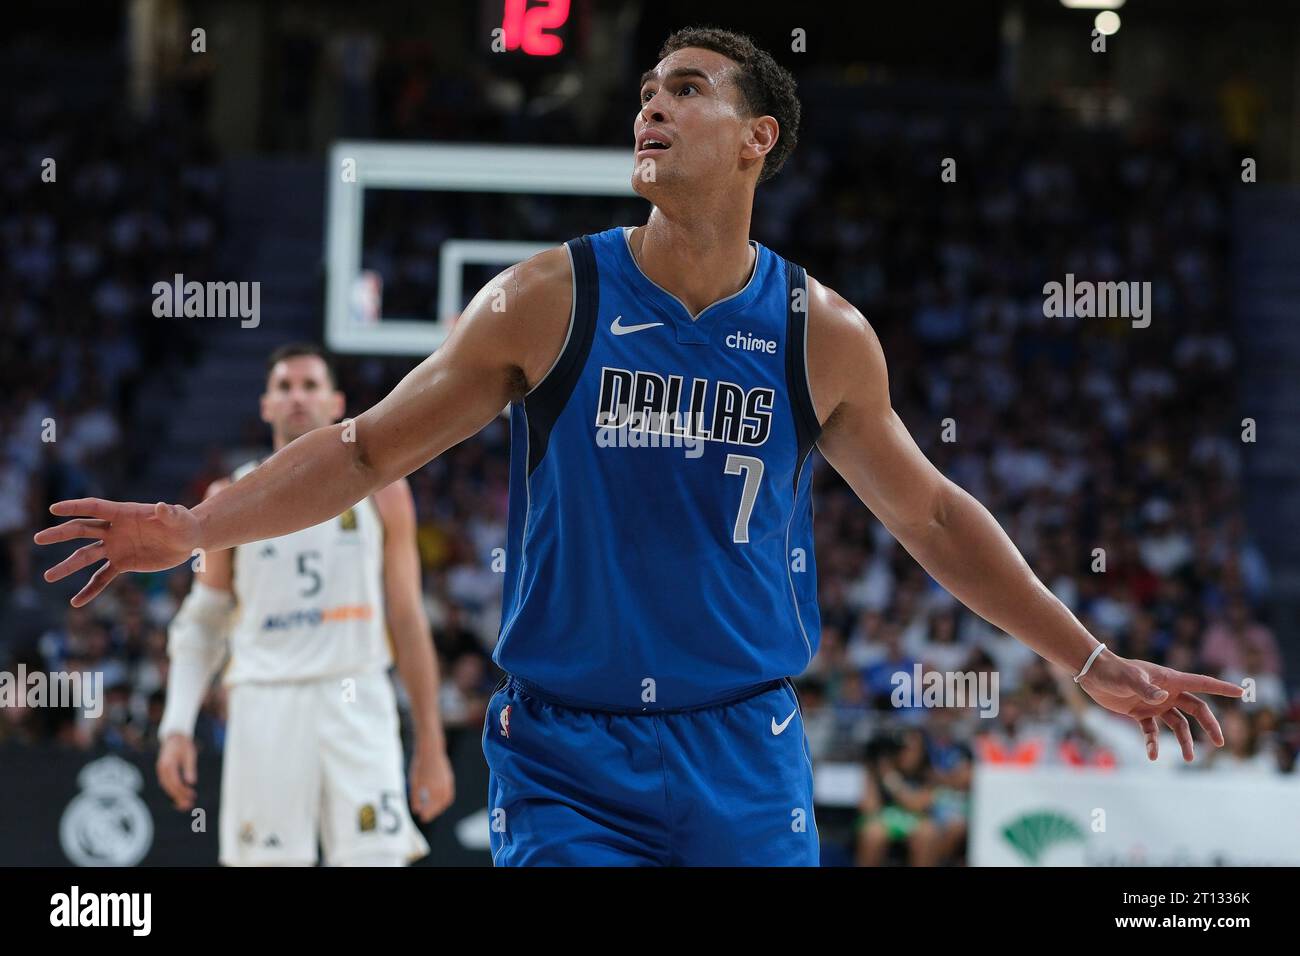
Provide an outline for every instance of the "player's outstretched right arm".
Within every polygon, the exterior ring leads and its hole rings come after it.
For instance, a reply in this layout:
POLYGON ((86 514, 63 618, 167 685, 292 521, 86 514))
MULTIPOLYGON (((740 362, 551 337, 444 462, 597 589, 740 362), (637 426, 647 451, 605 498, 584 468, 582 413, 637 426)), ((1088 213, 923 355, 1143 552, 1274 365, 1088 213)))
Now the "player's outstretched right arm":
POLYGON ((83 538, 95 539, 44 574, 51 583, 97 562, 105 561, 71 602, 78 607, 90 602, 119 572, 161 570, 175 566, 199 551, 216 551, 252 541, 288 534, 332 518, 373 492, 402 477, 479 430, 544 376, 559 355, 567 330, 571 306, 571 275, 567 250, 557 246, 501 273, 477 293, 442 346, 410 373, 382 401, 356 419, 312 431, 281 449, 247 476, 191 510, 178 505, 126 503, 93 498, 64 501, 51 505, 51 513, 74 519, 37 533, 35 543, 46 544, 83 538))

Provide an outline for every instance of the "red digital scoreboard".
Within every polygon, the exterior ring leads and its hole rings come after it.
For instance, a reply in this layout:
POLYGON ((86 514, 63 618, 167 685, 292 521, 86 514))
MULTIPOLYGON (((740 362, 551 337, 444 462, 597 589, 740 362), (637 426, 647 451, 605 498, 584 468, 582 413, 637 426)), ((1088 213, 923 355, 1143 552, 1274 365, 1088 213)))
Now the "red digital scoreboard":
POLYGON ((539 62, 549 60, 566 59, 576 54, 581 38, 578 23, 585 12, 585 0, 483 0, 484 19, 489 25, 489 45, 492 52, 519 61, 539 62))

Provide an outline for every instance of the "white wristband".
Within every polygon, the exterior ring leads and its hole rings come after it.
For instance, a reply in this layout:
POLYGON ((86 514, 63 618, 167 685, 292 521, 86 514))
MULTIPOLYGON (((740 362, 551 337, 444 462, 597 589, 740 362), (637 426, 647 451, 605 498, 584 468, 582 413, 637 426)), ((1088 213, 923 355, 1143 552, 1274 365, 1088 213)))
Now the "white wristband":
POLYGON ((1088 672, 1093 663, 1100 654, 1107 646, 1103 643, 1098 643, 1085 663, 1081 671, 1073 679, 1077 684, 1088 672))

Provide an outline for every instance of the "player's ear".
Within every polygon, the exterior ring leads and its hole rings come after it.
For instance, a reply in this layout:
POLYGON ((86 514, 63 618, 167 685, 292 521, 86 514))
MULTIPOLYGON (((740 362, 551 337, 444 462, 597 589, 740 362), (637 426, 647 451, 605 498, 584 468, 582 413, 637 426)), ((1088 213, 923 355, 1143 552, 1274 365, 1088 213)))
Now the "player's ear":
POLYGON ((335 390, 332 397, 331 415, 333 421, 337 421, 343 418, 346 407, 346 402, 345 395, 341 391, 335 390))
POLYGON ((740 152, 740 159, 743 166, 756 165, 761 178, 764 158, 776 144, 779 136, 779 125, 774 117, 765 115, 750 120, 747 133, 740 152))
POLYGON ((741 158, 745 160, 761 160, 776 145, 779 135, 779 125, 774 117, 767 115, 756 118, 750 122, 748 134, 742 147, 741 158))
POLYGON ((268 425, 272 424, 272 420, 269 414, 268 405, 269 393, 265 390, 259 398, 260 419, 263 423, 268 425))

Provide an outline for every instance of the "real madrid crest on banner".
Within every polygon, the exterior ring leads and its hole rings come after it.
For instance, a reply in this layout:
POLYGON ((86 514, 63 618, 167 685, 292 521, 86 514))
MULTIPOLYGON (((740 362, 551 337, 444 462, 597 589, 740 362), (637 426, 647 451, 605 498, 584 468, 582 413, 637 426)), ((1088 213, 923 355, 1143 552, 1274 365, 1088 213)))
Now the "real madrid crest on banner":
POLYGON ((69 804, 60 820, 60 840, 63 851, 72 863, 79 866, 135 866, 147 854, 153 842, 154 826, 148 807, 139 795, 143 782, 142 775, 135 767, 118 757, 110 755, 86 765, 78 775, 78 783, 82 790, 69 804))

